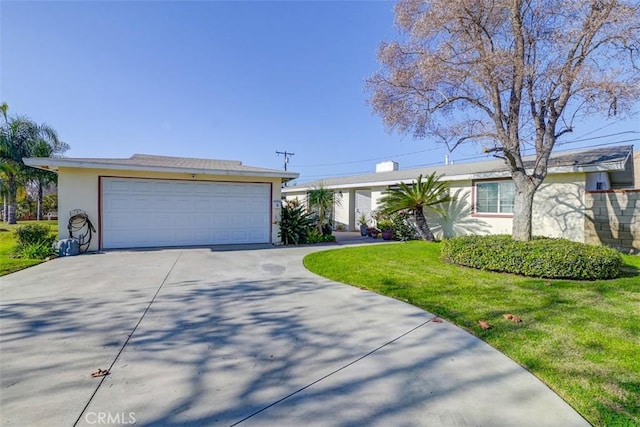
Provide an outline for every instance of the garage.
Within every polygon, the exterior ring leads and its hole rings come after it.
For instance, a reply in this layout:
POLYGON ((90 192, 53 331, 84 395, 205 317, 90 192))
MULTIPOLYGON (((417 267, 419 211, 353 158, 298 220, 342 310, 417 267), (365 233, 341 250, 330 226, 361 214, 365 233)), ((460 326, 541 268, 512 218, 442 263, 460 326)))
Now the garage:
POLYGON ((135 154, 127 158, 64 158, 58 157, 24 158, 26 165, 58 173, 58 239, 68 238, 67 225, 74 212, 83 211, 95 228, 86 241, 88 250, 196 246, 247 244, 276 244, 280 241, 278 221, 281 213, 281 188, 288 182, 300 176, 294 172, 244 165, 242 161, 143 154, 135 154))
POLYGON ((102 245, 104 249, 124 248, 263 243, 270 243, 270 215, 271 185, 264 183, 202 182, 171 180, 116 178, 102 178, 102 245))

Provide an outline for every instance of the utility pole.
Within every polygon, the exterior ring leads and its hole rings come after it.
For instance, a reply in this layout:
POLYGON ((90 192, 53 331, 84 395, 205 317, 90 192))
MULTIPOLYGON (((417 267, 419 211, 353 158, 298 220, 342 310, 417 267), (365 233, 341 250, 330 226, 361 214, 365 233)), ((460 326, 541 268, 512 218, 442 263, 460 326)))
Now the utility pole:
POLYGON ((287 164, 289 163, 290 157, 291 156, 295 155, 295 154, 290 152, 284 151, 276 151, 276 154, 279 155, 283 155, 284 157, 284 170, 287 171, 287 164))

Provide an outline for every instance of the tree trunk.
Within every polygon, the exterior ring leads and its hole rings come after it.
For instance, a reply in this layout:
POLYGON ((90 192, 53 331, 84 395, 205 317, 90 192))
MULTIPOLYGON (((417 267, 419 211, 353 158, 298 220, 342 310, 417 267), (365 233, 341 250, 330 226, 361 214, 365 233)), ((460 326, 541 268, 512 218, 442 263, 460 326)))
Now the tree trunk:
POLYGON ((513 173, 513 180, 515 188, 514 209, 513 215, 512 236, 513 240, 526 241, 531 240, 532 236, 532 208, 534 195, 539 185, 534 183, 531 177, 522 172, 517 171, 513 173))
POLYGON ((324 210, 323 207, 319 206, 318 209, 318 231, 322 236, 323 232, 323 227, 325 219, 325 215, 326 215, 324 210))
POLYGON ((36 217, 39 222, 43 219, 43 187, 42 183, 39 179, 37 184, 38 186, 37 208, 37 212, 36 217))
POLYGON ((17 192, 17 187, 16 178, 14 174, 10 173, 8 176, 8 207, 7 220, 8 224, 16 224, 17 222, 16 212, 17 208, 16 198, 17 192))
POLYGON ((429 227, 422 207, 414 209, 414 213, 416 222, 416 227, 419 234, 422 240, 430 241, 431 242, 435 241, 435 238, 429 227))

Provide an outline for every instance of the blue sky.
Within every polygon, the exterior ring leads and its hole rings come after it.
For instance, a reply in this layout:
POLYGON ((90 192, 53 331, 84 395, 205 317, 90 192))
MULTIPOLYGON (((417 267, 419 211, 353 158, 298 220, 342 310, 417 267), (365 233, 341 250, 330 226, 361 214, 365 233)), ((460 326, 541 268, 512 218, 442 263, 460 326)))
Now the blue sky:
MULTIPOLYGON (((0 1, 0 101, 9 103, 10 114, 25 114, 37 121, 49 123, 71 147, 67 157, 126 157, 138 153, 242 160, 247 165, 282 169, 283 158, 276 155, 275 150, 294 152, 288 169, 301 173, 301 180, 374 171, 376 162, 386 159, 397 160, 402 168, 444 162, 446 147, 388 132, 366 104, 364 80, 379 68, 375 54, 380 41, 395 38, 392 1, 226 1, 139 1, 61 1, 61 2, 0 1)), ((640 138, 638 114, 632 119, 607 123, 598 117, 577 124, 576 129, 564 141, 582 141, 563 146, 568 148, 640 138)), ((483 159, 479 146, 469 145, 450 155, 457 162, 483 159)))

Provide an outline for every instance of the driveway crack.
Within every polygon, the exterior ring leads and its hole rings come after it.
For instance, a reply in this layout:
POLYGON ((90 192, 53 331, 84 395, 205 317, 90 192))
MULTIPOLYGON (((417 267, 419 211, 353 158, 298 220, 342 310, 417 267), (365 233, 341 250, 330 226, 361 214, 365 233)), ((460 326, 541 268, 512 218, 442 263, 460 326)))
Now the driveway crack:
MULTIPOLYGON (((123 344, 112 362, 106 371, 110 372, 124 350, 133 336, 159 294, 166 282, 168 278, 174 269, 182 255, 182 252, 180 252, 159 286, 146 308, 123 344)), ((103 376, 73 425, 74 427, 77 426, 100 388, 108 376, 103 376)))

